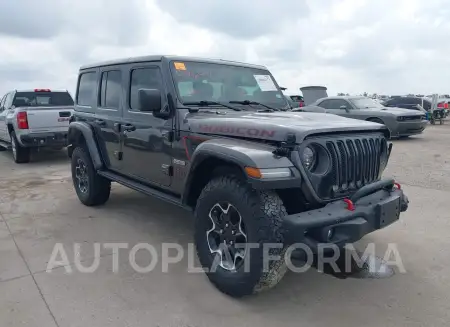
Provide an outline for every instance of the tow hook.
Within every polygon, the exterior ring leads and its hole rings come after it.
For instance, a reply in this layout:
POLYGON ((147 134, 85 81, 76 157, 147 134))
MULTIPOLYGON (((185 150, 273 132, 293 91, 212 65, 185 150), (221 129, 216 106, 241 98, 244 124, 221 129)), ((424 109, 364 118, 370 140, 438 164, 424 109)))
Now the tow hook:
POLYGON ((354 211, 355 209, 355 207, 353 201, 349 199, 345 199, 343 200, 347 205, 346 209, 350 211, 354 211))

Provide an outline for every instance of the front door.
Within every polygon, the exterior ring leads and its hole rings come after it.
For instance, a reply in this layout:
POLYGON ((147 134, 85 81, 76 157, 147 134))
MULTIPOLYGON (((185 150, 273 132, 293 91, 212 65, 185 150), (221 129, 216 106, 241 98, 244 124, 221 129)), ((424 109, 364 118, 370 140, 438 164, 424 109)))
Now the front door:
POLYGON ((167 104, 165 85, 160 68, 159 63, 151 63, 147 64, 141 64, 129 65, 127 71, 127 100, 124 109, 122 128, 123 145, 123 169, 125 173, 131 175, 131 177, 166 186, 171 185, 171 176, 172 172, 171 159, 171 152, 172 144, 169 136, 173 129, 173 120, 155 117, 152 112, 140 112, 138 106, 138 90, 143 88, 146 89, 160 89, 163 96, 162 107, 167 104))

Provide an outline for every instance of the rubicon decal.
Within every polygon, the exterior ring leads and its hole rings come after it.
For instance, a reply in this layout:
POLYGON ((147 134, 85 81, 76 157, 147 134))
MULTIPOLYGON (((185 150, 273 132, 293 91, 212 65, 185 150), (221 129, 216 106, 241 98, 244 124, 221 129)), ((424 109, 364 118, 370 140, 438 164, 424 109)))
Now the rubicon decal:
POLYGON ((200 124, 199 128, 202 133, 220 134, 239 135, 237 136, 249 137, 272 138, 276 135, 274 130, 270 130, 254 128, 237 127, 231 126, 221 125, 213 126, 200 124))

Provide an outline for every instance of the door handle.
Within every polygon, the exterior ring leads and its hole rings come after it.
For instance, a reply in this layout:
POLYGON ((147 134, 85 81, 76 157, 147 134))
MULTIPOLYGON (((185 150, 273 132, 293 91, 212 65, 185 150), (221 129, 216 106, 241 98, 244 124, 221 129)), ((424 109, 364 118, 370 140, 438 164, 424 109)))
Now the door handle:
POLYGON ((95 123, 101 126, 105 126, 106 124, 106 122, 105 121, 100 119, 97 119, 93 121, 95 122, 95 123))
POLYGON ((122 125, 122 130, 125 131, 132 132, 130 131, 135 131, 136 129, 137 128, 133 125, 129 124, 124 124, 126 125, 122 125))

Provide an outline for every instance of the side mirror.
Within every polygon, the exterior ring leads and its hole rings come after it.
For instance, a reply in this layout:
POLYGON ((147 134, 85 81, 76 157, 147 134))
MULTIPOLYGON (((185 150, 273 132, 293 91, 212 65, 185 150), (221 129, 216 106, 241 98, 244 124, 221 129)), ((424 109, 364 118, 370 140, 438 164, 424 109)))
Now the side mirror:
POLYGON ((160 112, 162 108, 161 99, 161 91, 156 89, 139 89, 138 92, 138 96, 139 110, 143 112, 160 112))
POLYGON ((344 111, 349 112, 349 108, 348 110, 347 106, 343 105, 339 107, 341 108, 339 109, 346 110, 344 111))

